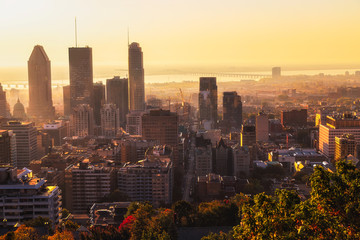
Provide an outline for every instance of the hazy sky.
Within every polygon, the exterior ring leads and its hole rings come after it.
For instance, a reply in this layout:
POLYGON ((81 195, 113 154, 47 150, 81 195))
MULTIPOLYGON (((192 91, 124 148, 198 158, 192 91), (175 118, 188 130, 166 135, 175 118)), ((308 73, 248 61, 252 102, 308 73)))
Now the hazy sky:
POLYGON ((0 67, 11 66, 25 66, 35 44, 43 45, 53 65, 68 65, 68 47, 74 46, 74 18, 77 17, 78 27, 78 41, 81 46, 88 45, 93 48, 93 57, 94 65, 127 65, 127 28, 130 27, 130 41, 138 41, 143 49, 145 66, 188 66, 192 65, 225 66, 279 65, 324 65, 328 64, 355 65, 360 63, 360 0, 202 0, 184 0, 180 1, 170 0, 0 0, 0 67))

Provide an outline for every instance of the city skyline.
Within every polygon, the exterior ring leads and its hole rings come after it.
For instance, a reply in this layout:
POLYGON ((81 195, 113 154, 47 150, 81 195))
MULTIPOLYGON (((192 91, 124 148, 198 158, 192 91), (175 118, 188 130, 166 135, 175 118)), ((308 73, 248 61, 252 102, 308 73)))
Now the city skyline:
POLYGON ((75 46, 74 25, 74 17, 78 19, 78 46, 92 46, 94 50, 94 65, 126 67, 127 51, 127 31, 130 30, 130 41, 140 42, 146 54, 144 60, 145 68, 180 68, 185 66, 220 67, 242 67, 272 65, 309 66, 338 66, 356 67, 358 54, 357 43, 360 39, 360 34, 355 29, 355 25, 360 19, 356 11, 360 6, 358 1, 348 1, 346 5, 337 0, 311 2, 313 1, 271 1, 259 0, 253 3, 242 1, 229 1, 225 4, 214 1, 199 1, 190 5, 189 1, 169 3, 160 0, 150 3, 142 1, 109 1, 105 5, 94 1, 86 2, 86 8, 82 7, 83 2, 79 1, 70 5, 68 1, 47 2, 39 0, 30 2, 22 1, 1 1, 0 7, 5 10, 1 22, 6 23, 2 29, 3 36, 0 48, 2 55, 0 59, 0 68, 25 65, 26 53, 36 44, 44 45, 52 59, 54 67, 67 65, 66 48, 75 46), (22 35, 32 32, 24 43, 22 35), (55 9, 64 14, 49 15, 55 9), (19 13, 23 18, 16 18, 19 13), (137 13, 143 17, 137 18, 137 13), (16 10, 18 14, 12 14, 16 10))

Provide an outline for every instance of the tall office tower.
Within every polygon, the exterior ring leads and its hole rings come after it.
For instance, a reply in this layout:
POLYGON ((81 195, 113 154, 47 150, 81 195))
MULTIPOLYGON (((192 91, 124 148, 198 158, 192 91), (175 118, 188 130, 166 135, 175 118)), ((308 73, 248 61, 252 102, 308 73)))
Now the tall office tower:
POLYGON ((155 206, 158 207, 163 204, 172 204, 173 180, 173 170, 171 149, 166 146, 157 146, 148 150, 146 158, 135 163, 126 163, 124 167, 120 168, 117 174, 118 178, 118 187, 120 191, 127 194, 131 201, 148 201, 155 206))
POLYGON ((278 78, 282 77, 281 76, 281 67, 273 67, 272 70, 272 77, 273 79, 278 78))
POLYGON ((16 153, 17 157, 16 166, 18 168, 29 167, 30 161, 34 160, 38 157, 37 150, 37 131, 33 123, 29 122, 10 121, 6 125, 2 125, 1 128, 3 130, 12 130, 15 135, 16 143, 16 153))
POLYGON ((53 223, 53 227, 59 224, 62 209, 61 198, 61 192, 58 186, 48 186, 45 179, 33 176, 32 171, 26 168, 18 169, 11 167, 1 167, 0 170, 1 174, 0 191, 1 200, 0 203, 0 210, 2 214, 1 218, 7 221, 1 221, 8 226, 8 227, 21 224, 26 221, 32 220, 38 217, 48 218, 53 223))
POLYGON ((234 127, 238 129, 240 129, 242 124, 242 107, 241 96, 237 95, 237 92, 233 91, 235 92, 224 92, 223 95, 223 121, 230 127, 234 127))
POLYGON ((233 173, 232 148, 226 145, 223 139, 221 138, 215 149, 216 157, 215 155, 215 160, 214 173, 218 174, 222 176, 231 176, 233 173))
POLYGON ((233 146, 232 147, 233 167, 233 176, 239 177, 240 178, 244 178, 248 176, 249 176, 250 168, 250 152, 248 146, 242 147, 238 144, 237 144, 233 146))
POLYGON ((14 105, 13 110, 13 118, 21 120, 25 120, 27 117, 25 111, 25 109, 22 103, 21 103, 19 99, 18 99, 17 103, 14 105))
POLYGON ((88 104, 93 107, 93 77, 92 54, 92 48, 88 47, 81 48, 77 47, 75 48, 69 48, 69 55, 70 89, 70 104, 71 110, 75 107, 80 104, 88 104))
POLYGON ((302 127, 307 125, 307 109, 302 109, 300 110, 282 111, 281 112, 281 122, 283 126, 291 126, 302 127))
POLYGON ((94 113, 94 120, 96 125, 99 126, 101 125, 101 114, 100 112, 103 105, 104 103, 105 105, 105 86, 101 83, 103 82, 98 82, 93 85, 93 97, 94 109, 93 107, 94 113))
POLYGON ((267 115, 262 112, 260 112, 256 117, 256 141, 267 142, 269 139, 269 120, 267 115))
POLYGON ((174 113, 173 113, 168 110, 164 110, 161 109, 157 110, 150 110, 150 113, 147 113, 142 116, 142 135, 143 139, 148 140, 158 140, 161 145, 165 144, 173 148, 174 163, 174 167, 178 167, 178 116, 174 113))
POLYGON ((7 103, 6 96, 6 92, 4 91, 2 86, 0 82, 0 117, 2 117, 7 118, 8 116, 7 103))
POLYGON ((65 176, 65 188, 66 194, 65 198, 66 204, 67 209, 74 213, 88 213, 90 207, 95 203, 99 201, 111 193, 115 189, 116 183, 116 173, 113 167, 104 167, 100 165, 92 165, 89 161, 89 159, 85 159, 79 164, 66 169, 65 176))
POLYGON ((91 136, 94 134, 94 130, 93 109, 87 104, 80 104, 73 108, 71 118, 70 117, 71 126, 74 136, 84 137, 87 136, 91 136))
POLYGON ((335 148, 335 137, 340 137, 344 134, 351 134, 355 137, 356 143, 360 143, 360 119, 355 116, 351 114, 345 114, 341 117, 333 117, 327 116, 326 122, 319 125, 319 149, 326 157, 330 158, 334 158, 335 148))
POLYGON ((28 62, 28 70, 29 92, 29 101, 28 116, 43 119, 54 119, 55 115, 55 109, 53 106, 52 98, 51 81, 51 66, 50 61, 42 46, 36 45, 33 50, 28 62))
POLYGON ((145 113, 142 111, 131 111, 130 113, 126 115, 126 132, 130 134, 131 135, 142 135, 142 115, 145 113))
POLYGON ((71 112, 70 99, 70 85, 65 85, 67 86, 63 86, 63 104, 64 112, 64 116, 70 116, 71 112))
POLYGON ((16 166, 17 159, 16 156, 16 140, 15 136, 11 130, 0 130, 0 165, 7 165, 16 166))
POLYGON ((126 123, 126 116, 129 112, 128 88, 128 79, 126 78, 121 78, 117 76, 115 76, 115 77, 111 79, 107 79, 106 84, 107 103, 109 103, 116 104, 120 114, 120 126, 125 127, 126 123))
POLYGON ((335 137, 335 149, 334 158, 336 161, 339 160, 344 159, 349 155, 353 155, 353 156, 357 155, 356 150, 356 146, 357 144, 354 135, 350 134, 344 134, 340 137, 335 137))
POLYGON ((255 126, 248 125, 244 125, 242 126, 241 135, 241 146, 251 146, 255 144, 256 142, 256 130, 255 126))
POLYGON ((212 144, 210 139, 206 139, 201 135, 200 137, 196 137, 195 142, 195 166, 196 176, 205 176, 208 174, 213 172, 213 157, 212 144))
POLYGON ((207 121, 211 122, 212 128, 216 128, 217 118, 217 106, 218 108, 217 99, 217 91, 216 78, 214 77, 200 77, 199 91, 199 105, 200 117, 200 121, 207 121))
POLYGON ((115 104, 105 104, 101 109, 101 124, 102 136, 104 136, 108 138, 115 138, 119 130, 119 110, 115 104))
POLYGON ((143 53, 141 48, 138 43, 133 42, 129 46, 129 57, 128 61, 129 67, 129 84, 130 110, 145 110, 145 91, 144 78, 143 57, 143 53))

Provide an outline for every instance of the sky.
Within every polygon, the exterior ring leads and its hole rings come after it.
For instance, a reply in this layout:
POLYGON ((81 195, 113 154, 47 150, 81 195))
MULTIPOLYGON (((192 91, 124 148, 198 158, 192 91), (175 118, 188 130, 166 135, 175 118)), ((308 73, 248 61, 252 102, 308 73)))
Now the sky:
POLYGON ((0 68, 15 66, 25 67, 34 45, 42 44, 51 61, 53 66, 68 66, 68 47, 75 46, 74 33, 74 19, 77 18, 78 38, 79 46, 89 46, 93 48, 93 58, 94 66, 119 66, 119 69, 127 69, 127 34, 129 29, 130 42, 139 42, 143 50, 145 69, 154 69, 175 70, 200 67, 232 69, 255 66, 309 66, 356 67, 360 62, 360 27, 360 0, 352 0, 215 0, 78 0, 0 0, 0 68))

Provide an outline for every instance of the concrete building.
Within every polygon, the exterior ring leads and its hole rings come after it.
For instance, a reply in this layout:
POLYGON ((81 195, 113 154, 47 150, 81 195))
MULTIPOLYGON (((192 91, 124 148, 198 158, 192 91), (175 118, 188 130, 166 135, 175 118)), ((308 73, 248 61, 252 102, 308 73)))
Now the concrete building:
POLYGON ((233 173, 233 161, 232 152, 231 148, 227 146, 222 138, 221 138, 215 149, 215 160, 214 173, 219 174, 223 176, 231 176, 233 173))
POLYGON ((242 107, 241 96, 237 95, 237 92, 233 91, 235 92, 224 92, 223 95, 223 121, 229 128, 234 127, 238 129, 240 129, 242 124, 242 107))
POLYGON ((124 164, 126 165, 118 170, 118 186, 119 190, 127 195, 131 201, 148 201, 155 206, 159 207, 166 204, 167 205, 172 203, 173 181, 173 176, 172 153, 171 148, 164 146, 157 146, 149 150, 144 160, 139 161, 134 164, 124 164))
POLYGON ((7 165, 16 166, 17 164, 17 155, 16 140, 15 136, 11 130, 0 130, 0 165, 7 165))
POLYGON ((256 128, 255 126, 247 125, 243 125, 241 131, 241 137, 240 135, 241 142, 241 146, 251 146, 255 144, 256 144, 256 128))
POLYGON ((256 127, 255 125, 256 131, 256 141, 259 142, 259 141, 263 142, 267 142, 269 139, 269 120, 267 115, 263 113, 259 113, 256 117, 256 127))
POLYGON ((320 124, 319 129, 319 149, 326 157, 330 158, 334 158, 335 150, 335 137, 340 137, 344 134, 352 134, 357 142, 355 143, 360 143, 360 119, 356 117, 351 114, 345 114, 340 117, 333 117, 327 116, 326 124, 320 124))
POLYGON ((303 127, 307 125, 307 109, 303 109, 299 110, 283 111, 281 111, 281 124, 284 126, 303 127))
POLYGON ((120 125, 121 127, 125 127, 126 123, 126 116, 129 112, 128 86, 128 79, 126 78, 121 78, 117 76, 115 76, 115 77, 111 79, 107 79, 106 83, 106 87, 107 103, 117 104, 116 105, 118 109, 119 107, 119 111, 120 125))
POLYGON ((10 121, 6 124, 1 126, 1 129, 6 130, 11 130, 15 134, 16 144, 16 151, 17 159, 15 167, 21 168, 30 166, 30 161, 34 160, 38 157, 37 148, 37 131, 33 123, 29 122, 10 121))
POLYGON ((101 83, 103 82, 98 82, 93 85, 93 100, 94 108, 93 106, 94 116, 94 122, 96 126, 100 126, 101 124, 101 109, 102 107, 105 103, 105 86, 101 83))
POLYGON ((0 117, 7 118, 9 117, 8 103, 7 102, 6 96, 6 92, 4 91, 2 86, 0 82, 0 117))
POLYGON ((175 112, 174 114, 168 110, 164 110, 160 109, 158 110, 150 110, 150 112, 142 115, 142 139, 150 141, 159 141, 159 144, 163 145, 167 145, 172 148, 173 152, 173 159, 174 167, 179 167, 178 158, 178 117, 175 112))
POLYGON ((281 76, 281 67, 273 67, 272 70, 272 78, 275 79, 280 78, 281 76))
POLYGON ((65 143, 65 142, 64 138, 68 136, 69 136, 70 126, 68 125, 70 125, 69 121, 64 121, 66 120, 60 121, 62 120, 57 120, 52 122, 44 124, 43 127, 42 131, 48 134, 48 135, 52 140, 53 146, 60 146, 65 143))
POLYGON ((126 132, 130 134, 131 135, 142 135, 142 115, 145 113, 142 111, 132 111, 126 115, 126 132))
POLYGON ((250 152, 248 147, 246 146, 242 147, 238 144, 237 144, 233 146, 232 147, 233 169, 233 171, 232 175, 240 178, 241 177, 243 178, 249 176, 250 168, 250 152))
POLYGON ((195 149, 195 168, 196 176, 204 176, 208 174, 213 172, 213 153, 212 149, 211 144, 209 145, 201 146, 197 146, 195 149))
POLYGON ((104 136, 108 138, 112 138, 116 137, 120 127, 119 114, 119 110, 115 104, 105 104, 101 109, 101 124, 102 136, 104 136))
POLYGON ((356 151, 357 147, 357 144, 354 135, 350 134, 344 134, 340 137, 335 136, 335 147, 334 158, 336 161, 339 160, 344 159, 349 155, 357 156, 358 155, 356 151))
POLYGON ((71 112, 71 108, 70 101, 71 103, 70 98, 71 100, 70 93, 70 85, 66 85, 68 86, 63 86, 63 102, 64 112, 64 116, 70 116, 71 112))
POLYGON ((121 162, 124 163, 135 163, 145 158, 145 153, 148 149, 153 147, 157 145, 158 141, 151 141, 143 140, 139 137, 130 136, 120 140, 119 145, 120 143, 121 158, 121 162))
POLYGON ((216 78, 214 77, 200 77, 199 88, 199 104, 200 120, 204 125, 204 122, 210 122, 212 128, 215 128, 217 124, 218 115, 217 108, 218 108, 217 97, 218 97, 217 90, 216 78))
POLYGON ((92 136, 94 133, 94 122, 93 117, 94 117, 93 113, 93 109, 87 104, 80 104, 73 108, 72 113, 70 120, 72 131, 74 136, 84 137, 87 136, 92 136))
POLYGON ((97 166, 90 163, 88 159, 86 159, 76 166, 72 166, 66 169, 65 177, 66 201, 66 205, 67 209, 74 213, 80 214, 81 213, 88 213, 90 208, 92 205, 111 193, 115 189, 116 185, 116 174, 115 170, 111 167, 97 166))
POLYGON ((92 54, 92 48, 88 47, 78 47, 74 48, 69 48, 69 63, 70 85, 70 104, 71 110, 80 104, 87 104, 93 107, 93 77, 92 54))
POLYGON ((20 223, 40 217, 49 218, 53 223, 55 225, 59 224, 62 209, 61 192, 57 186, 47 186, 46 180, 32 176, 32 171, 26 168, 19 170, 15 168, 7 167, 2 167, 0 170, 0 207, 1 219, 6 219, 6 226, 13 226, 20 223))
POLYGON ((144 78, 143 57, 143 53, 141 48, 138 43, 133 42, 129 46, 128 65, 129 63, 129 89, 130 109, 131 111, 135 110, 139 110, 141 111, 145 110, 145 89, 144 78))
POLYGON ((29 59, 28 64, 28 70, 29 92, 29 103, 28 114, 31 118, 44 119, 54 119, 55 115, 55 109, 53 106, 52 96, 51 81, 51 66, 50 61, 43 47, 39 45, 36 45, 33 50, 29 59))

